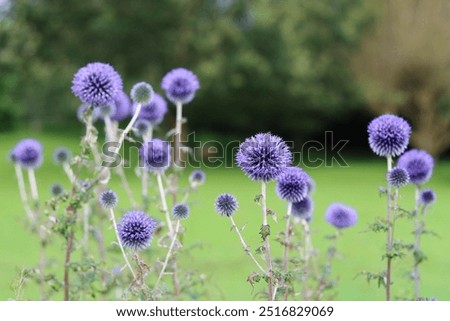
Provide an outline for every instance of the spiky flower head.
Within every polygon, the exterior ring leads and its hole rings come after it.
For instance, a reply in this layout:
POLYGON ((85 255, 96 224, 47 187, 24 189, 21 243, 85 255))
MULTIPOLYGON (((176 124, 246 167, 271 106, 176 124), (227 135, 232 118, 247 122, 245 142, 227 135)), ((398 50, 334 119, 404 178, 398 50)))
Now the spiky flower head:
POLYGON ((118 225, 118 233, 121 241, 124 246, 136 250, 141 250, 146 248, 150 245, 152 238, 153 234, 157 227, 157 222, 150 217, 149 215, 142 211, 133 211, 128 212, 124 214, 120 221, 118 225))
POLYGON ((117 206, 118 202, 118 197, 116 193, 112 190, 109 189, 104 191, 100 194, 99 201, 102 206, 107 209, 114 208, 117 206))
POLYGON ((171 148, 168 142, 158 139, 154 139, 143 143, 143 145, 139 151, 141 159, 143 166, 147 168, 150 172, 164 172, 170 166, 171 158, 170 154, 171 148))
POLYGON ((297 167, 286 167, 283 171, 277 178, 277 184, 276 188, 278 196, 282 199, 286 200, 289 202, 299 202, 306 197, 308 190, 307 184, 309 177, 303 170, 297 167))
POLYGON ((215 211, 221 215, 229 217, 237 210, 238 206, 238 202, 235 196, 231 194, 227 193, 222 193, 216 198, 215 205, 215 211))
POLYGON ((22 140, 17 143, 11 152, 10 158, 14 160, 21 166, 25 168, 36 168, 40 167, 43 161, 43 149, 41 143, 34 139, 28 138, 22 140))
POLYGON ((70 162, 72 158, 72 154, 70 150, 68 148, 64 147, 59 147, 55 149, 53 153, 53 159, 56 164, 61 164, 65 163, 70 162))
POLYGON ((181 203, 174 205, 172 209, 172 214, 175 219, 185 219, 189 217, 190 211, 189 206, 185 204, 181 203))
POLYGON ((175 103, 179 102, 183 104, 186 104, 192 101, 195 95, 196 91, 200 88, 200 84, 196 75, 192 72, 184 68, 176 68, 167 73, 163 78, 161 84, 162 89, 165 91, 167 97, 171 102, 175 103))
POLYGON ((64 192, 63 186, 57 183, 55 183, 51 185, 50 192, 53 197, 56 197, 60 195, 64 192))
POLYGON ((410 179, 411 183, 416 184, 422 184, 427 182, 431 178, 434 165, 434 159, 430 154, 423 150, 415 149, 411 149, 403 154, 398 160, 397 167, 403 168, 408 172, 410 179))
POLYGON ((411 133, 411 126, 402 118, 394 115, 386 114, 373 119, 368 126, 369 144, 373 152, 377 155, 385 157, 388 156, 399 156, 406 150, 411 133))
POLYGON ((315 181, 314 180, 311 176, 308 175, 307 186, 307 193, 308 195, 313 193, 315 191, 316 185, 315 181))
POLYGON ((387 173, 387 180, 389 184, 390 185, 395 187, 396 188, 400 188, 408 184, 410 180, 410 178, 408 173, 404 168, 398 167, 396 167, 387 173))
POLYGON ((142 106, 140 113, 138 117, 140 119, 144 119, 150 122, 151 125, 156 126, 160 124, 163 121, 164 117, 168 110, 167 103, 161 95, 155 93, 152 99, 149 103, 142 106))
POLYGON ((189 176, 189 181, 192 186, 198 186, 204 184, 204 183, 206 179, 206 175, 204 171, 197 169, 191 172, 189 176))
POLYGON ((309 196, 304 197, 301 201, 292 203, 292 215, 301 219, 305 219, 308 222, 312 220, 312 213, 314 208, 314 204, 312 200, 309 196))
POLYGON ((245 174, 253 180, 271 181, 281 174, 284 169, 291 164, 292 155, 286 143, 278 136, 267 133, 260 133, 246 139, 244 142, 240 144, 236 157, 237 164, 242 169, 245 174))
POLYGON ((355 209, 344 204, 338 203, 333 203, 327 208, 325 216, 326 221, 335 227, 339 229, 351 227, 357 223, 358 219, 357 213, 355 209))
POLYGON ((131 111, 131 103, 130 99, 126 93, 122 91, 121 90, 114 100, 115 110, 114 114, 111 115, 111 120, 116 121, 121 121, 128 117, 130 117, 131 111))
POLYGON ((120 76, 112 66, 105 63, 96 62, 94 63, 90 63, 78 70, 73 79, 72 84, 72 91, 82 102, 96 106, 102 106, 113 102, 116 97, 123 89, 122 80, 120 76))
POLYGON ((141 137, 145 137, 149 131, 151 127, 151 126, 150 122, 144 119, 137 119, 133 127, 133 130, 136 136, 141 137))
POLYGON ((425 205, 429 205, 435 202, 436 198, 436 196, 435 192, 431 189, 426 189, 422 191, 420 195, 420 202, 425 205))
POLYGON ((151 85, 145 82, 139 82, 134 85, 131 91, 130 95, 133 102, 144 105, 149 103, 151 101, 154 94, 154 91, 151 85))

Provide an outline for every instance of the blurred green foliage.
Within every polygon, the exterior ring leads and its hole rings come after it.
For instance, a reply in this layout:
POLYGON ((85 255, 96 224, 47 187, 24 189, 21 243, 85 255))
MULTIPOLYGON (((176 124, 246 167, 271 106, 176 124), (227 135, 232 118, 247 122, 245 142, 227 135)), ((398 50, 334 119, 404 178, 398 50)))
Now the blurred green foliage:
POLYGON ((11 118, 23 119, 38 126, 47 123, 63 127, 75 121, 74 112, 79 103, 70 92, 71 78, 78 68, 93 60, 111 63, 123 76, 127 92, 135 81, 147 80, 158 90, 161 77, 172 68, 183 65, 198 74, 202 87, 196 100, 184 110, 192 128, 220 135, 240 135, 269 130, 293 139, 298 139, 321 131, 331 123, 338 121, 362 105, 363 101, 349 67, 350 56, 357 47, 363 32, 372 19, 362 0, 329 0, 319 1, 297 0, 274 1, 214 0, 168 0, 164 1, 76 0, 18 0, 5 2, 0 19, 0 94, 0 122, 12 124, 11 118))

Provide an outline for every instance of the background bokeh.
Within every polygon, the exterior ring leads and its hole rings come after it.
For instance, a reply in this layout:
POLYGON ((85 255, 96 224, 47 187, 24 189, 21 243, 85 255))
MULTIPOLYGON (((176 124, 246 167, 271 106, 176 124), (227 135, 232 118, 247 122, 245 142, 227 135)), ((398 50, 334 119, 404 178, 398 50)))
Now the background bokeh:
MULTIPOLYGON (((188 132, 195 132, 197 139, 225 142, 242 139, 259 131, 270 131, 300 146, 308 140, 324 141, 324 131, 333 131, 336 138, 350 140, 344 151, 349 168, 319 168, 310 171, 319 185, 316 197, 317 229, 322 236, 330 232, 320 218, 329 202, 339 199, 357 207, 362 217, 360 227, 343 240, 343 257, 336 266, 347 286, 339 289, 339 299, 382 299, 382 290, 373 296, 364 294, 376 290, 375 284, 368 288, 362 280, 351 281, 355 274, 367 265, 379 268, 380 240, 360 233, 384 205, 377 195, 377 186, 383 182, 384 162, 369 153, 366 132, 367 124, 374 115, 391 111, 404 117, 414 126, 411 146, 425 149, 438 158, 436 173, 430 185, 437 188, 439 201, 430 217, 430 225, 441 233, 441 238, 423 244, 430 252, 430 263, 425 263, 427 295, 450 299, 446 291, 450 284, 445 272, 450 266, 444 252, 449 243, 445 230, 449 224, 447 196, 450 179, 447 158, 450 145, 450 2, 445 0, 322 0, 245 1, 241 0, 136 0, 132 1, 110 0, 0 0, 0 129, 1 173, 0 198, 3 204, 0 213, 7 223, 1 226, 0 287, 0 300, 15 296, 8 290, 16 269, 33 263, 33 239, 22 228, 19 199, 11 165, 6 162, 7 152, 18 139, 29 136, 41 137, 49 157, 54 146, 69 145, 75 152, 82 127, 74 115, 80 103, 69 90, 73 74, 87 62, 98 61, 111 63, 123 77, 126 92, 136 81, 147 80, 160 93, 160 79, 170 69, 181 66, 191 69, 198 75, 201 85, 195 100, 185 110, 188 132)), ((206 272, 210 271, 220 294, 213 298, 250 299, 252 295, 245 281, 249 266, 238 244, 228 232, 228 225, 212 215, 212 201, 217 194, 227 189, 244 199, 242 224, 248 221, 256 226, 258 217, 253 221, 248 212, 255 211, 252 201, 258 189, 238 171, 222 169, 209 173, 208 184, 197 198, 200 218, 190 226, 210 247, 219 242, 226 250, 222 253, 213 252, 210 262, 205 258, 194 264, 206 272), (210 223, 223 232, 201 234, 210 223), (243 278, 234 280, 235 267, 243 278)), ((48 163, 38 176, 46 189, 61 175, 48 163)), ((173 108, 162 126, 166 129, 173 127, 173 108)), ((403 234, 408 235, 409 227, 404 226, 403 234)))

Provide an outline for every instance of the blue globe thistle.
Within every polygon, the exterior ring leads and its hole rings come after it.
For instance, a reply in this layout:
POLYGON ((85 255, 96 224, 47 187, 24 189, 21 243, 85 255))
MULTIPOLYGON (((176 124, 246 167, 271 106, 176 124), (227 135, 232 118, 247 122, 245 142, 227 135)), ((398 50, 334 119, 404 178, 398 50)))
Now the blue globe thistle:
POLYGON ((267 133, 260 133, 245 140, 239 147, 236 157, 237 164, 242 169, 245 174, 253 180, 271 181, 281 174, 284 169, 291 164, 292 155, 286 143, 278 136, 267 133))
POLYGON ((56 183, 51 185, 50 192, 53 197, 56 197, 60 195, 64 192, 64 189, 60 184, 56 183))
POLYGON ((140 113, 138 117, 140 119, 144 119, 150 122, 150 124, 154 126, 159 125, 163 121, 164 117, 168 110, 167 103, 159 94, 155 93, 152 99, 149 103, 142 106, 140 113))
POLYGON ((386 114, 373 119, 368 126, 369 144, 373 152, 377 155, 385 157, 388 156, 397 156, 401 154, 406 150, 411 133, 411 126, 402 118, 394 115, 386 114))
POLYGON ((312 213, 314 208, 314 204, 312 200, 309 196, 304 197, 301 201, 292 203, 292 215, 301 219, 305 219, 309 223, 312 219, 312 213))
POLYGON ((412 149, 403 154, 398 160, 397 167, 405 168, 409 175, 411 183, 416 184, 422 184, 427 182, 431 178, 434 165, 434 159, 430 154, 423 150, 416 149, 412 149))
POLYGON ((316 185, 315 181, 308 175, 307 186, 307 193, 308 195, 313 193, 315 191, 316 185))
POLYGON ((137 119, 133 127, 133 130, 136 136, 140 137, 144 137, 149 131, 151 127, 151 126, 150 122, 144 119, 137 119))
POLYGON ((229 217, 238 209, 238 202, 235 196, 231 194, 227 193, 224 193, 219 195, 216 199, 215 204, 215 211, 221 215, 229 217))
POLYGON ((114 208, 117 206, 118 202, 118 198, 117 194, 113 191, 109 189, 104 191, 100 194, 99 201, 102 206, 107 209, 114 208))
POLYGON ((111 115, 111 120, 116 121, 121 121, 125 119, 131 115, 131 103, 130 99, 126 93, 122 91, 121 90, 114 100, 115 110, 114 114, 111 115))
POLYGON ((124 247, 130 248, 134 250, 141 250, 146 248, 150 245, 153 234, 157 227, 157 222, 144 212, 142 211, 129 211, 123 215, 118 226, 118 233, 121 241, 124 247))
POLYGON ((143 145, 139 151, 140 153, 141 161, 143 162, 143 166, 147 168, 150 172, 163 172, 169 168, 171 161, 171 148, 168 142, 158 139, 154 139, 143 143, 143 145))
POLYGON ((306 197, 308 190, 307 184, 309 177, 304 171, 297 167, 287 167, 277 178, 277 184, 276 189, 279 197, 290 202, 299 202, 306 197))
POLYGON ((22 140, 17 143, 10 154, 10 158, 15 160, 19 165, 25 168, 36 168, 40 167, 43 161, 43 149, 41 143, 34 139, 28 138, 22 140))
POLYGON ((197 169, 191 172, 189 176, 189 181, 191 185, 195 185, 196 186, 204 184, 204 183, 206 179, 206 175, 204 171, 197 169))
POLYGON ((196 91, 200 88, 200 84, 196 75, 192 72, 184 68, 176 68, 167 73, 163 78, 161 84, 162 89, 165 91, 167 97, 171 102, 175 103, 179 102, 183 104, 186 104, 192 101, 195 95, 196 91))
POLYGON ((143 105, 147 104, 151 101, 154 94, 154 91, 151 85, 145 82, 139 82, 134 85, 131 91, 130 95, 133 102, 143 105))
POLYGON ((173 206, 172 210, 172 214, 175 219, 185 219, 189 217, 190 211, 189 206, 188 206, 185 204, 180 203, 173 206))
POLYGON ((429 205, 435 202, 436 198, 436 196, 435 192, 431 189, 426 189, 422 191, 420 195, 420 202, 425 205, 429 205))
POLYGON ((72 84, 72 91, 82 102, 96 106, 106 105, 114 101, 116 97, 123 89, 122 80, 119 74, 115 71, 113 67, 108 64, 97 62, 93 63, 90 63, 78 70, 73 79, 72 84))
POLYGON ((339 229, 351 227, 357 223, 358 219, 357 213, 355 209, 344 204, 338 203, 333 203, 327 208, 325 216, 326 221, 335 227, 339 229))
POLYGON ((396 188, 400 188, 408 184, 410 180, 408 172, 403 168, 399 167, 396 167, 387 173, 387 180, 389 184, 390 185, 395 187, 396 188))
POLYGON ((59 147, 55 149, 53 153, 53 159, 56 164, 61 164, 65 163, 70 162, 72 158, 72 154, 70 150, 68 148, 64 147, 59 147))

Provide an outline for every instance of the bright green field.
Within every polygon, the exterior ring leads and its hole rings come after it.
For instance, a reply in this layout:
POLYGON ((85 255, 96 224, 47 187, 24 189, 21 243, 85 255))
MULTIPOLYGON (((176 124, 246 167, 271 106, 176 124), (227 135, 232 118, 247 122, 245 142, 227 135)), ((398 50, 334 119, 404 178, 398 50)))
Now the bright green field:
MULTIPOLYGON (((385 212, 385 199, 378 196, 377 187, 384 182, 385 162, 375 156, 371 160, 348 160, 349 167, 324 167, 306 170, 315 179, 317 186, 313 198, 315 202, 314 220, 311 224, 314 243, 322 253, 326 248, 325 235, 330 234, 334 231, 323 219, 325 209, 332 202, 337 201, 346 203, 356 208, 359 214, 359 223, 353 228, 344 231, 338 245, 339 256, 333 265, 334 273, 339 276, 338 300, 382 300, 385 293, 374 284, 369 284, 362 278, 353 279, 358 272, 364 270, 378 272, 384 268, 385 262, 380 259, 384 244, 384 236, 365 232, 367 224, 377 216, 383 216, 385 212)), ((191 257, 183 262, 189 269, 196 269, 208 276, 208 291, 212 300, 252 300, 257 289, 253 293, 251 286, 245 281, 254 268, 251 261, 243 252, 237 236, 230 232, 229 220, 215 214, 213 204, 215 197, 222 192, 234 193, 239 198, 240 208, 234 218, 239 225, 247 224, 243 235, 254 250, 259 244, 258 228, 261 222, 260 208, 253 202, 254 196, 259 193, 260 185, 249 180, 237 169, 207 169, 207 182, 191 199, 191 218, 185 222, 186 231, 185 244, 189 245, 201 241, 202 247, 194 251, 191 257)), ((11 285, 18 268, 34 266, 38 259, 38 244, 35 237, 28 233, 23 224, 25 216, 21 207, 18 190, 12 165, 7 162, 7 151, 20 139, 27 135, 23 132, 0 136, 0 200, 1 207, 0 242, 0 300, 6 300, 14 297, 11 285)), ((438 196, 438 202, 431 208, 427 226, 438 234, 439 238, 426 235, 423 239, 423 248, 429 258, 421 267, 422 275, 422 296, 434 296, 441 300, 450 300, 450 279, 448 275, 450 260, 448 253, 450 241, 450 218, 449 214, 450 161, 440 161, 436 167, 434 176, 428 186, 434 188, 438 196)), ((58 133, 34 136, 43 141, 47 162, 36 172, 42 199, 49 197, 49 188, 52 183, 60 182, 68 186, 60 169, 50 161, 53 148, 62 145, 69 146, 73 152, 77 151, 77 136, 58 133)), ((412 283, 405 280, 413 261, 409 256, 400 261, 394 261, 394 295, 404 296, 412 293, 412 283)), ((268 189, 268 204, 278 215, 279 223, 271 222, 274 235, 284 227, 283 216, 285 205, 277 199, 274 189, 274 183, 270 183, 268 189)), ((412 240, 412 221, 400 221, 397 235, 407 240, 412 240)), ((402 191, 401 203, 405 207, 412 207, 412 188, 408 187, 402 191)), ((25 288, 24 299, 36 299, 36 289, 32 284, 25 288)), ((126 209, 125 195, 115 181, 111 187, 121 193, 120 208, 126 209)), ((130 181, 137 196, 139 187, 139 181, 129 172, 130 181)), ((63 260, 62 248, 56 247, 51 251, 57 260, 63 260)), ((159 213, 154 205, 150 214, 159 217, 159 213)), ((113 230, 107 230, 109 239, 113 238, 113 230)), ((280 248, 274 242, 272 248, 280 248)))

